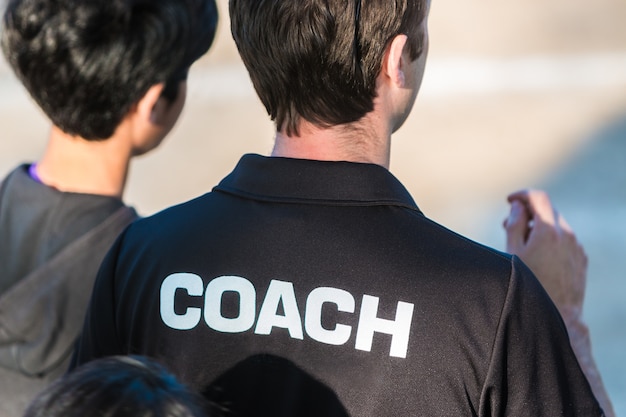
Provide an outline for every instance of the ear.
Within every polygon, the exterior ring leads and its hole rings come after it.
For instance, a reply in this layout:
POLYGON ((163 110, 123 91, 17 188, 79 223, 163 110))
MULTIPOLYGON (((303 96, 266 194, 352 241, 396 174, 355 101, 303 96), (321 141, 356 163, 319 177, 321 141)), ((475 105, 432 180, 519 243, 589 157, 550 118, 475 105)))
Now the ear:
POLYGON ((408 41, 408 36, 401 34, 394 37, 388 47, 385 54, 382 70, 389 80, 398 87, 403 88, 406 84, 406 76, 405 72, 407 68, 407 56, 405 53, 405 47, 408 41))
POLYGON ((142 120, 147 121, 153 124, 160 124, 163 122, 168 106, 165 99, 162 99, 161 94, 164 88, 164 83, 160 83, 151 86, 141 99, 136 103, 136 111, 142 120))

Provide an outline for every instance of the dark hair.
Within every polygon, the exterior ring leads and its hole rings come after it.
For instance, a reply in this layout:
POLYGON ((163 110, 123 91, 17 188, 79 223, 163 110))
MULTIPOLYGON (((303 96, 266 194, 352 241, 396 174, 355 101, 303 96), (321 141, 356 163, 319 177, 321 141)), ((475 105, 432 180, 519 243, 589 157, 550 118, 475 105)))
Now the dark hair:
POLYGON ((200 396, 193 393, 183 386, 160 366, 146 358, 137 356, 117 356, 97 360, 86 364, 56 381, 37 396, 26 411, 24 417, 201 417, 206 417, 205 409, 200 396))
POLYGON ((257 92, 267 111, 279 130, 286 129, 288 134, 297 134, 301 118, 320 126, 325 127, 357 121, 373 109, 373 101, 376 96, 376 79, 379 74, 386 47, 397 34, 408 35, 411 60, 422 54, 424 35, 419 27, 426 14, 428 0, 230 0, 231 32, 257 92))
POLYGON ((5 13, 2 40, 2 48, 15 73, 38 104, 54 124, 69 134, 96 140, 109 138, 129 110, 153 85, 162 82, 177 85, 186 69, 209 49, 215 34, 217 22, 217 6, 213 0, 10 0, 5 13))

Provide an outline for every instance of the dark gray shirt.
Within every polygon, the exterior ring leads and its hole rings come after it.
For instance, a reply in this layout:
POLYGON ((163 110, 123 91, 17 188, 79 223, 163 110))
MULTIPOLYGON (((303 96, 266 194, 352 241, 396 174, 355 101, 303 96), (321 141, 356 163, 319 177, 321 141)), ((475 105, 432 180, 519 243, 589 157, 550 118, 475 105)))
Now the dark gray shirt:
POLYGON ((127 207, 118 199, 100 196, 60 192, 30 179, 25 165, 17 168, 0 185, 0 416, 5 417, 21 416, 25 407, 44 386, 65 371, 76 339, 81 327, 97 270, 104 255, 116 237, 136 216, 135 210, 127 207))
POLYGON ((28 175, 28 164, 20 166, 8 175, 3 184, 0 193, 0 294, 28 274, 43 264, 71 242, 83 235, 124 205, 121 199, 98 195, 62 192, 37 182, 28 175))

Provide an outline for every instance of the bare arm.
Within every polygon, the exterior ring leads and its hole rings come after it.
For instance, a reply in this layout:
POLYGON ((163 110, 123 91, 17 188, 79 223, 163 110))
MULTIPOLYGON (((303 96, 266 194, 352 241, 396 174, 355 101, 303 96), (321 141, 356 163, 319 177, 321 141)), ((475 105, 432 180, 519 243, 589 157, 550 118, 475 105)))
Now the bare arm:
POLYGON ((567 327, 571 345, 598 401, 602 407, 607 417, 615 417, 611 403, 592 355, 590 337, 588 328, 582 319, 582 310, 585 293, 587 268, 587 256, 568 223, 554 208, 546 192, 535 190, 524 190, 509 195, 508 199, 511 204, 511 211, 504 223, 507 236, 507 251, 520 257, 535 274, 546 290, 559 310, 567 327))

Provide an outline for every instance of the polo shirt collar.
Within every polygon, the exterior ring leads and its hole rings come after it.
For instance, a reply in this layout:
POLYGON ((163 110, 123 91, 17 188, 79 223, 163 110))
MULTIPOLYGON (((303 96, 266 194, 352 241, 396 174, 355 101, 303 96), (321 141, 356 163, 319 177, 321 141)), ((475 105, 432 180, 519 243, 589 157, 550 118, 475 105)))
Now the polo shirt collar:
POLYGON ((289 203, 347 205, 388 205, 399 206, 419 211, 418 207, 404 186, 385 168, 375 164, 347 162, 322 161, 276 157, 266 157, 254 154, 248 154, 243 156, 234 170, 216 186, 214 190, 257 200, 289 203))

